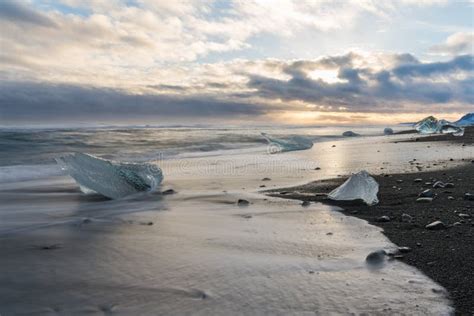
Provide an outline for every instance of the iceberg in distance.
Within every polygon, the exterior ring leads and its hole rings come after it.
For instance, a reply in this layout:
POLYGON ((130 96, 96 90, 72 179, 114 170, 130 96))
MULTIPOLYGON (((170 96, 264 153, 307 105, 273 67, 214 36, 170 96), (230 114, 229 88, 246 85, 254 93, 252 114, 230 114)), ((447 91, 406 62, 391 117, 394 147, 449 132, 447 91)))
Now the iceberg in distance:
POLYGON ((312 140, 306 137, 298 136, 293 136, 288 139, 281 139, 275 138, 270 136, 265 133, 260 133, 268 142, 270 146, 269 151, 270 153, 283 152, 302 150, 304 150, 312 148, 313 144, 312 140))
POLYGON ((368 172, 363 170, 353 175, 341 185, 329 193, 328 198, 332 200, 347 201, 359 200, 363 200, 366 204, 371 205, 376 205, 379 201, 377 195, 379 188, 378 184, 373 177, 370 176, 368 172))
POLYGON ((454 123, 458 126, 474 126, 474 112, 466 114, 457 121, 454 123))
POLYGON ((56 159, 62 169, 67 171, 73 179, 77 182, 84 193, 96 192, 109 198, 116 199, 141 192, 152 191, 157 188, 164 178, 161 170, 158 166, 148 163, 130 163, 113 161, 104 159, 87 154, 81 153, 74 153, 65 155, 56 159))

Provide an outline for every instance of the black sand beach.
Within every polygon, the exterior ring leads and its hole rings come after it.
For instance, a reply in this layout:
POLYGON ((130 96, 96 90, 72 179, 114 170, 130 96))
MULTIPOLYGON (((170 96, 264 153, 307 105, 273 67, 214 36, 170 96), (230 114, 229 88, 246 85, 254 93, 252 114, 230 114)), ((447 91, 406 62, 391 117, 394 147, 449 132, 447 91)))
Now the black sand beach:
MULTIPOLYGON (((357 217, 383 228, 385 235, 394 243, 400 247, 409 247, 398 259, 419 269, 448 290, 458 315, 474 315, 474 201, 467 198, 466 193, 474 194, 474 160, 456 161, 440 161, 430 168, 439 170, 427 171, 427 165, 420 165, 421 172, 416 173, 394 174, 384 174, 374 176, 380 187, 378 195, 380 202, 374 206, 340 203, 328 200, 326 194, 344 182, 347 177, 312 182, 302 186, 269 191, 269 195, 306 201, 312 201, 341 206, 344 214, 357 217), (416 202, 419 194, 427 189, 431 189, 435 196, 432 202, 424 203, 416 202), (436 221, 442 221, 446 226, 438 230, 429 230, 424 226, 436 221), (451 183, 446 188, 432 188, 436 181, 451 183), (380 218, 387 215, 390 219, 380 218)), ((466 129, 465 137, 456 137, 449 135, 442 135, 422 137, 415 136, 410 141, 446 141, 453 141, 461 146, 472 148, 474 129, 466 129)), ((416 160, 408 162, 406 164, 417 164, 416 160)))

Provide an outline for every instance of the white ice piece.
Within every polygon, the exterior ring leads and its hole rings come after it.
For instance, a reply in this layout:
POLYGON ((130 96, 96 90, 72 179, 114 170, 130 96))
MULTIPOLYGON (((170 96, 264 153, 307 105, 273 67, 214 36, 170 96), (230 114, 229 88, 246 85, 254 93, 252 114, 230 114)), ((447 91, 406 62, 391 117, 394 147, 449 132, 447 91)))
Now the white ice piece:
POLYGON ((304 150, 312 148, 313 144, 312 140, 306 137, 300 136, 293 136, 287 139, 281 139, 275 138, 270 136, 265 133, 260 133, 268 142, 271 147, 270 147, 269 151, 270 153, 291 151, 304 150))
POLYGON ((163 179, 163 175, 161 169, 156 165, 149 163, 134 163, 120 162, 103 159, 92 155, 81 153, 68 154, 56 159, 62 169, 67 171, 70 175, 79 185, 82 191, 86 193, 93 191, 112 199, 116 199, 140 192, 151 191, 157 188, 163 179))
POLYGON ((353 175, 340 186, 329 193, 328 198, 334 200, 348 201, 357 200, 363 200, 366 204, 370 205, 374 205, 378 203, 377 195, 379 188, 378 184, 373 177, 371 177, 367 171, 363 170, 353 175))

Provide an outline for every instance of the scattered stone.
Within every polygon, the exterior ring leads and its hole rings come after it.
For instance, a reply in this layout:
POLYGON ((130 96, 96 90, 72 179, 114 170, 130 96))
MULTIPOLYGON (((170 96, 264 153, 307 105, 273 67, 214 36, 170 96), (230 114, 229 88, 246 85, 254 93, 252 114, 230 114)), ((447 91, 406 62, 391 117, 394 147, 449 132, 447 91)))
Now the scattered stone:
POLYGON ((431 203, 433 200, 433 198, 429 197, 421 197, 417 199, 416 202, 419 203, 431 203))
POLYGON ((427 189, 425 190, 419 194, 419 197, 425 197, 432 198, 436 195, 435 194, 432 189, 427 189))
POLYGON ((300 204, 302 205, 300 206, 307 207, 312 203, 309 201, 304 201, 300 204))
POLYGON ((407 253, 412 251, 413 250, 409 247, 398 247, 398 251, 401 253, 407 253))
POLYGON ((40 250, 55 250, 63 248, 61 244, 52 244, 50 245, 42 245, 36 246, 34 247, 40 250))
POLYGON ((448 196, 448 200, 454 200, 456 199, 452 196, 448 196))
POLYGON ((389 216, 382 216, 378 218, 375 220, 378 222, 389 222, 391 220, 389 216))
POLYGON ((336 145, 332 145, 332 147, 336 147, 336 145))
POLYGON ((459 213, 458 216, 462 218, 470 218, 471 216, 471 215, 464 213, 459 213))
POLYGON ((242 215, 243 218, 248 219, 252 218, 253 216, 249 214, 244 214, 246 215, 242 215))
POLYGON ((437 181, 433 184, 433 188, 445 188, 446 184, 441 181, 437 181))
POLYGON ((176 191, 172 189, 169 189, 164 191, 163 190, 162 195, 170 195, 178 193, 176 191))
POLYGON ((462 225, 462 223, 460 222, 455 222, 455 224, 454 222, 452 226, 455 226, 453 227, 458 226, 462 225))
POLYGON ((441 221, 438 220, 438 221, 433 222, 425 226, 426 229, 431 230, 442 230, 447 228, 445 224, 441 221))
POLYGON ((413 217, 408 214, 404 213, 403 213, 401 217, 402 222, 406 222, 411 223, 413 221, 413 217))
POLYGON ((140 222, 140 225, 148 226, 152 226, 154 223, 150 221, 151 222, 140 222))
POLYGON ((385 250, 379 250, 371 253, 366 257, 366 262, 370 264, 379 264, 383 262, 386 258, 387 254, 385 250))
POLYGON ((88 224, 92 222, 93 221, 89 218, 84 218, 82 221, 83 224, 88 224))
POLYGON ((399 179, 398 178, 397 183, 403 183, 403 180, 399 179))
POLYGON ((241 206, 247 206, 251 203, 247 200, 243 199, 239 199, 237 202, 238 205, 241 206))
POLYGON ((310 269, 309 274, 314 274, 315 272, 311 270, 310 269))
POLYGON ((266 177, 261 180, 262 181, 269 181, 272 179, 270 178, 266 177))
POLYGON ((329 236, 332 235, 334 234, 332 232, 329 232, 325 234, 329 236))
POLYGON ((474 194, 469 193, 465 193, 464 196, 464 198, 465 200, 474 201, 474 194))
POLYGON ((452 183, 446 183, 445 186, 445 188, 453 188, 456 186, 452 183))
POLYGON ((421 178, 417 178, 413 180, 415 183, 419 183, 423 181, 421 178))
POLYGON ((315 170, 321 170, 321 168, 320 167, 316 167, 316 168, 313 169, 315 170))

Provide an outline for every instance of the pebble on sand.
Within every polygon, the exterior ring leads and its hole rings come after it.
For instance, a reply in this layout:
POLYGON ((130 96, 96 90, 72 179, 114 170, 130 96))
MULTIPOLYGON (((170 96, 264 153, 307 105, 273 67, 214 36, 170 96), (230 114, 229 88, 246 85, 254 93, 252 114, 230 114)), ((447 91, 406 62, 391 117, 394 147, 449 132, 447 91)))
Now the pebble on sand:
POLYGON ((415 200, 417 201, 415 202, 420 203, 431 203, 433 200, 433 198, 429 197, 421 197, 415 200))
POLYGON ((241 206, 247 206, 251 203, 247 200, 243 199, 239 199, 237 202, 238 205, 241 206))
POLYGON ((441 221, 435 221, 425 226, 426 229, 431 230, 442 230, 447 228, 445 224, 441 221))
POLYGON ((389 216, 384 215, 384 216, 379 217, 375 220, 378 222, 390 222, 390 220, 391 220, 389 216))

